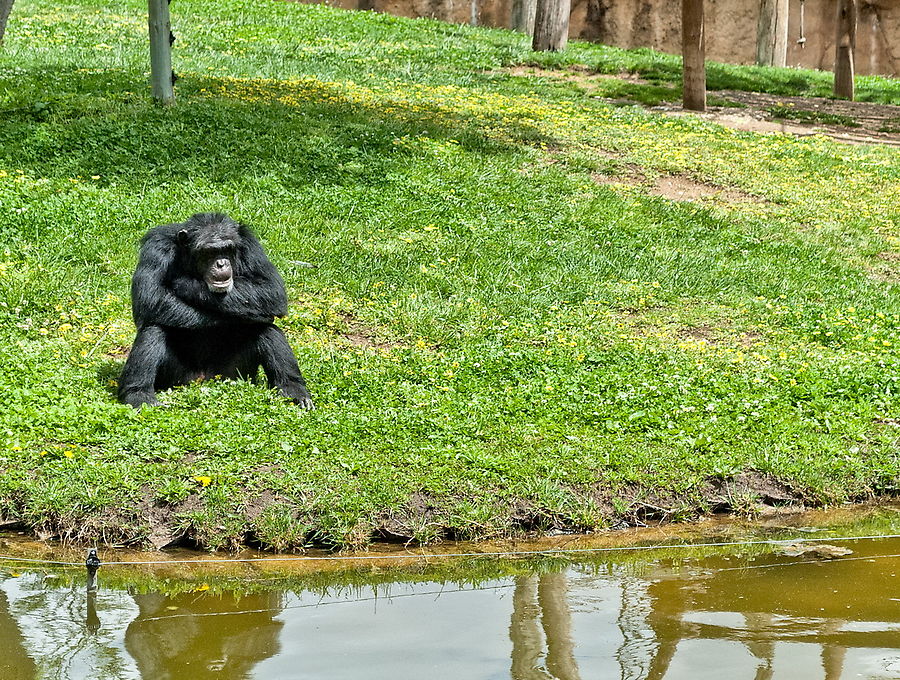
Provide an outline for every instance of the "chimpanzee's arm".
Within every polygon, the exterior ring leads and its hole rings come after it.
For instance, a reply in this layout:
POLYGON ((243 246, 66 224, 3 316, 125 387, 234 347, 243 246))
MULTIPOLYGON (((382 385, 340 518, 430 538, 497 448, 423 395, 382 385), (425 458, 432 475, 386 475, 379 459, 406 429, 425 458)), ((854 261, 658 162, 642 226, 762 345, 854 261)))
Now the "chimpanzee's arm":
POLYGON ((165 283, 176 265, 176 256, 175 243, 164 235, 151 233, 144 241, 140 252, 139 261, 132 280, 132 307, 135 323, 140 328, 150 324, 189 329, 199 329, 223 323, 221 315, 194 307, 178 297, 165 283))

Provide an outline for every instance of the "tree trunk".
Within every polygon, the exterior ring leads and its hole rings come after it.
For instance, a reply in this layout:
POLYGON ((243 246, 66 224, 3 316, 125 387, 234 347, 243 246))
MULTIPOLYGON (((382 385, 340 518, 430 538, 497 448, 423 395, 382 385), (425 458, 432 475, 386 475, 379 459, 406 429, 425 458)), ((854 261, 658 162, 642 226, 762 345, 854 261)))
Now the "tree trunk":
POLYGON ((854 96, 854 54, 856 39, 858 8, 857 0, 838 0, 835 66, 834 71, 834 92, 835 96, 852 100, 854 96))
POLYGON ((510 25, 513 30, 519 31, 529 36, 533 36, 534 31, 536 8, 536 0, 513 0, 512 4, 511 13, 510 25))
POLYGON ((789 0, 760 0, 760 10, 758 22, 756 64, 764 66, 770 66, 785 67, 787 58, 789 0))
POLYGON ((8 20, 13 4, 14 0, 0 0, 0 44, 2 44, 8 20))
POLYGON ((567 599, 568 586, 565 573, 547 573, 540 576, 538 587, 538 601, 541 612, 542 624, 547 644, 546 667, 550 677, 562 680, 581 680, 574 652, 574 645, 572 636, 571 613, 567 599))
POLYGON ((683 106, 685 110, 705 111, 706 105, 705 37, 704 22, 704 0, 682 0, 682 39, 683 61, 683 106))
POLYGON ((509 636, 512 644, 510 677, 514 680, 522 680, 536 676, 535 669, 539 667, 543 643, 538 621, 540 611, 537 601, 538 578, 532 575, 515 576, 515 586, 512 598, 512 615, 509 630, 509 636))
POLYGON ((532 48, 535 51, 557 51, 565 49, 567 42, 571 0, 537 0, 532 48))
POLYGON ((168 4, 168 0, 148 0, 149 29, 151 60, 151 73, 152 95, 157 102, 163 105, 170 105, 174 103, 174 74, 172 69, 171 42, 172 38, 168 4))

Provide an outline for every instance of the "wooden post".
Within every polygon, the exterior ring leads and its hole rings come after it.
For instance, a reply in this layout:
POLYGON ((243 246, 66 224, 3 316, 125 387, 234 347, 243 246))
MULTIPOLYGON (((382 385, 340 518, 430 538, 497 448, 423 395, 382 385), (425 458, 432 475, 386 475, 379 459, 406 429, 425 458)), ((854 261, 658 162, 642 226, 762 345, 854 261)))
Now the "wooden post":
POLYGON ((149 18, 149 29, 151 60, 151 75, 152 93, 155 100, 162 105, 170 105, 174 103, 173 74, 171 52, 171 32, 168 0, 148 0, 149 18))
POLYGON ((682 0, 682 40, 683 62, 683 106, 685 110, 705 111, 706 105, 705 39, 704 20, 704 0, 682 0))
POLYGON ((537 0, 532 47, 533 51, 556 51, 563 50, 567 45, 571 0, 537 0))
POLYGON ((758 65, 768 66, 785 67, 787 60, 789 0, 760 0, 760 10, 758 23, 756 61, 758 65))
POLYGON ((854 100, 854 54, 856 39, 858 8, 857 0, 838 0, 835 65, 834 70, 834 96, 854 100))
POLYGON ((0 43, 1 45, 4 37, 8 19, 13 5, 14 0, 0 0, 0 43))
POLYGON ((512 4, 510 25, 513 30, 519 31, 529 36, 533 36, 534 31, 536 8, 536 0, 513 0, 512 4))

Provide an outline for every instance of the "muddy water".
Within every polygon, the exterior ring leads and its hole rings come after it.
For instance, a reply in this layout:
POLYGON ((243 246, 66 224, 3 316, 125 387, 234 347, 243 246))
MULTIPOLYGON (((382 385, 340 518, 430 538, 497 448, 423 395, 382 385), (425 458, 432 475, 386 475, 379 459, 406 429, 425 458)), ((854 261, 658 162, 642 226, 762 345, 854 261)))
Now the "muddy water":
MULTIPOLYGON (((900 678, 900 538, 842 540, 840 536, 900 534, 900 509, 883 508, 848 517, 801 516, 752 525, 712 523, 674 531, 655 529, 592 539, 559 538, 554 542, 515 548, 603 548, 605 552, 508 560, 489 557, 321 561, 117 566, 110 562, 136 556, 106 552, 96 595, 87 595, 82 571, 6 563, 0 566, 0 676, 2 680, 104 678, 185 679, 221 678, 398 679, 468 679, 565 680, 603 678, 775 679, 900 678), (661 543, 711 543, 796 537, 807 540, 794 544, 632 550, 661 543)), ((60 559, 79 554, 8 537, 0 542, 2 554, 60 559)), ((464 551, 496 549, 482 544, 464 551)))

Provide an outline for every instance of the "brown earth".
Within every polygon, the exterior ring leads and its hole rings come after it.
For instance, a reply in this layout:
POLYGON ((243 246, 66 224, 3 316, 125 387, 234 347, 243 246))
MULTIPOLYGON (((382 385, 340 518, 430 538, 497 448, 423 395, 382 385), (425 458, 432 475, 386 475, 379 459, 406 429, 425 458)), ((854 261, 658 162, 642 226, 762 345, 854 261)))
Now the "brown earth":
POLYGON ((652 108, 668 114, 677 115, 696 115, 733 129, 765 133, 783 133, 798 136, 824 134, 840 142, 855 144, 871 143, 900 146, 900 106, 812 97, 789 96, 727 90, 709 91, 710 96, 740 105, 744 108, 712 106, 704 113, 684 111, 680 104, 673 104, 652 108), (845 125, 827 122, 805 122, 791 118, 780 118, 770 110, 789 110, 791 115, 820 117, 839 116, 851 119, 856 125, 845 125))
MULTIPOLYGON (((731 105, 709 106, 704 113, 685 111, 679 102, 667 102, 649 109, 668 115, 695 115, 733 129, 763 133, 780 133, 802 136, 824 134, 838 141, 852 144, 875 143, 900 146, 900 105, 894 105, 803 96, 792 96, 730 90, 709 90, 709 100, 726 102, 731 105), (853 123, 849 125, 832 122, 836 116, 853 123)), ((634 74, 622 73, 616 75, 593 73, 587 67, 577 65, 566 69, 548 69, 539 67, 519 65, 503 71, 519 77, 537 77, 575 84, 587 94, 592 94, 602 87, 602 83, 614 79, 640 85, 649 83, 634 74)), ((606 100, 614 103, 636 104, 629 100, 606 100)))
MULTIPOLYGON (((683 493, 646 489, 631 484, 614 491, 602 485, 592 489, 569 489, 583 507, 593 507, 598 516, 589 523, 551 510, 524 499, 498 500, 492 524, 457 524, 453 498, 434 497, 424 492, 415 493, 403 506, 361 521, 345 540, 347 548, 365 548, 371 541, 413 544, 438 543, 446 540, 497 539, 574 534, 696 520, 712 514, 735 513, 746 517, 798 512, 807 508, 803 492, 765 474, 751 471, 726 478, 710 478, 683 493)), ((0 528, 7 531, 21 529, 44 541, 55 539, 74 546, 99 542, 112 546, 157 549, 180 546, 196 549, 211 549, 206 540, 210 528, 194 524, 205 508, 197 492, 174 504, 154 497, 150 489, 144 489, 143 499, 133 510, 119 515, 115 511, 81 519, 75 524, 61 517, 49 518, 39 526, 30 526, 20 521, 0 522, 0 528)), ((316 545, 315 518, 298 514, 292 499, 270 492, 260 493, 248 488, 241 533, 218 538, 215 548, 235 551, 247 547, 301 552, 316 545), (297 534, 278 538, 276 546, 255 533, 256 521, 275 505, 281 510, 294 511, 294 518, 307 529, 297 534)))

